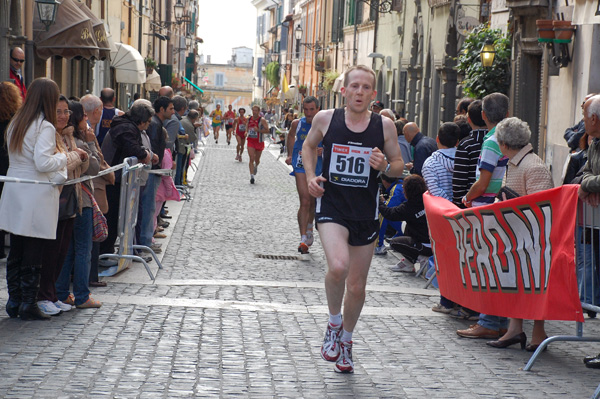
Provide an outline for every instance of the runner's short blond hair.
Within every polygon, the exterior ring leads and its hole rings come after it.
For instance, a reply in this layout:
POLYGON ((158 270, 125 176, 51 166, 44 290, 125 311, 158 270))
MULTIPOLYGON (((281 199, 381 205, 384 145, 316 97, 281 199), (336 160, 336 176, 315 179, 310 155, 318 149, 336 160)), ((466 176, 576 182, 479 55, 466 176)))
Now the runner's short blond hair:
POLYGON ((370 68, 364 65, 355 65, 346 70, 344 74, 344 87, 348 87, 347 86, 349 82, 349 77, 351 72, 358 70, 369 73, 372 76, 373 80, 373 89, 375 89, 376 83, 376 75, 374 71, 370 68))

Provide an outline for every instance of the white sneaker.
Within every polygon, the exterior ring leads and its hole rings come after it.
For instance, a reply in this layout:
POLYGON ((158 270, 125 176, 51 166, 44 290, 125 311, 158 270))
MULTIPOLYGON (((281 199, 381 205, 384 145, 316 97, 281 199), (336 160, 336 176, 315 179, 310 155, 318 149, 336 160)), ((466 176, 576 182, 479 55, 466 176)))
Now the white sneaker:
POLYGON ((40 309, 44 314, 52 316, 57 315, 61 313, 60 309, 54 305, 54 303, 48 300, 44 300, 42 301, 38 301, 37 304, 40 309))
POLYGON ((374 255, 385 255, 387 254, 387 250, 385 246, 381 245, 383 246, 379 246, 375 247, 374 255))
POLYGON ((403 259, 403 260, 399 262, 395 265, 388 268, 392 271, 397 272, 414 273, 415 271, 414 264, 407 260, 408 259, 403 259))
POLYGON ((64 303, 59 300, 53 303, 59 309, 64 312, 70 311, 72 308, 72 306, 64 303))

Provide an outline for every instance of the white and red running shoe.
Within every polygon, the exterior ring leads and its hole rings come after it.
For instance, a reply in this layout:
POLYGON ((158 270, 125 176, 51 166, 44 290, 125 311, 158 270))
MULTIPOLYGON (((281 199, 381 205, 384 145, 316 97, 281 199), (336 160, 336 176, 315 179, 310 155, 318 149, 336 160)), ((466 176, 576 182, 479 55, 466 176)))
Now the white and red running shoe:
POLYGON ((328 322, 327 328, 321 349, 321 355, 324 360, 333 362, 337 361, 340 354, 340 338, 342 331, 342 325, 337 327, 333 326, 328 322))
POLYGON ((354 364, 352 358, 352 342, 344 342, 340 341, 339 344, 340 349, 340 353, 338 358, 334 366, 334 370, 339 373, 354 373, 354 364))

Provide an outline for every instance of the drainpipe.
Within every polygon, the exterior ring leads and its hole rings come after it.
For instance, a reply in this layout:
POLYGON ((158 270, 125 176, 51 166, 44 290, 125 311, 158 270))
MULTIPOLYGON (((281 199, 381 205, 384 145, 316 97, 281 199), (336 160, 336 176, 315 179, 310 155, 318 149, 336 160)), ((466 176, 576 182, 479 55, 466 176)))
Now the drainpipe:
POLYGON ((25 30, 24 34, 27 39, 25 43, 25 58, 28 62, 25 62, 24 75, 25 85, 28 86, 32 81, 34 77, 34 52, 33 29, 33 0, 24 0, 25 5, 24 26, 25 30))
MULTIPOLYGON (((548 71, 548 59, 549 55, 547 46, 543 46, 541 64, 541 81, 540 110, 539 139, 537 152, 545 162, 549 160, 547 156, 547 151, 546 147, 548 130, 547 131, 548 121, 548 84, 549 80, 548 71)), ((552 1, 550 1, 548 7, 548 11, 547 15, 548 19, 552 19, 552 7, 553 9, 552 1)))
POLYGON ((10 62, 9 53, 10 49, 9 46, 8 38, 10 23, 10 10, 11 0, 0 0, 0 81, 8 81, 10 76, 9 69, 10 62))
POLYGON ((357 16, 358 0, 354 0, 354 28, 353 49, 353 65, 357 65, 357 57, 358 53, 357 44, 357 16))
MULTIPOLYGON (((373 53, 377 53, 377 36, 378 32, 379 16, 379 11, 378 8, 375 17, 374 35, 373 46, 373 53)), ((376 60, 374 57, 372 60, 372 69, 375 70, 376 60)))

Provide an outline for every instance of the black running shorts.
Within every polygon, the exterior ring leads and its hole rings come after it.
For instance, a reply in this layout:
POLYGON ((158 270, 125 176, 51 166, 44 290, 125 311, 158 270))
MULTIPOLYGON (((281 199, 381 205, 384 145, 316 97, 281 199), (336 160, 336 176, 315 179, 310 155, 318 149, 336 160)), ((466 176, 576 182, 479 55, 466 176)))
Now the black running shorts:
POLYGON ((316 222, 317 230, 320 223, 336 223, 346 228, 349 232, 348 244, 352 246, 364 246, 372 243, 377 239, 379 230, 379 220, 356 221, 324 216, 316 216, 316 222))

